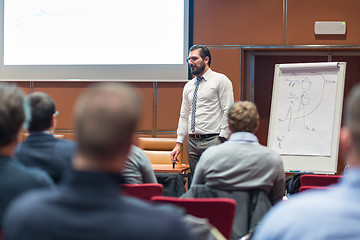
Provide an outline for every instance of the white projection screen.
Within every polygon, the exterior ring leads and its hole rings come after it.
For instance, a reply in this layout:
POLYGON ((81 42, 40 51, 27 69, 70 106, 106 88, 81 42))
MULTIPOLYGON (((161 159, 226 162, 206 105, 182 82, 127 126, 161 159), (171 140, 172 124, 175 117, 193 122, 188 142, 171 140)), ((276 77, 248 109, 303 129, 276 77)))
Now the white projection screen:
POLYGON ((185 60, 188 48, 188 0, 61 0, 0 0, 4 18, 2 20, 2 58, 0 70, 0 79, 37 80, 72 80, 76 79, 83 80, 93 79, 98 80, 118 80, 129 81, 133 80, 166 81, 186 80, 188 76, 187 64, 185 60))

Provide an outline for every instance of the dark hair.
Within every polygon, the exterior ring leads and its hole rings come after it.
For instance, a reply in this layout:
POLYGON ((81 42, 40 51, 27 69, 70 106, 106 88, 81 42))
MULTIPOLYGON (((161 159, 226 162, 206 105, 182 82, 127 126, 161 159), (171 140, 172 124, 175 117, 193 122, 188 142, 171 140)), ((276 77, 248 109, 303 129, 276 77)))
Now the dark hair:
POLYGON ((189 49, 189 53, 195 50, 200 49, 200 55, 202 59, 203 59, 208 56, 209 57, 209 61, 208 64, 210 68, 211 62, 211 55, 209 50, 206 46, 202 45, 194 45, 189 49))
POLYGON ((251 102, 247 101, 238 101, 233 104, 229 110, 228 114, 228 118, 229 126, 232 132, 249 132, 254 133, 258 125, 259 115, 255 105, 251 102))
POLYGON ((47 94, 42 92, 35 92, 28 95, 25 99, 25 104, 26 110, 29 116, 27 116, 27 124, 26 122, 27 127, 30 132, 37 131, 42 131, 46 130, 50 128, 52 119, 56 109, 55 103, 53 99, 47 94))
POLYGON ((11 85, 6 83, 0 83, 0 147, 5 146, 17 140, 19 131, 24 121, 25 117, 23 106, 24 95, 22 91, 15 85, 11 85))
POLYGON ((76 124, 79 153, 93 160, 110 160, 117 156, 121 152, 125 151, 130 144, 139 119, 141 111, 140 100, 136 91, 125 84, 100 84, 86 90, 84 94, 80 97, 75 106, 75 120, 76 124))

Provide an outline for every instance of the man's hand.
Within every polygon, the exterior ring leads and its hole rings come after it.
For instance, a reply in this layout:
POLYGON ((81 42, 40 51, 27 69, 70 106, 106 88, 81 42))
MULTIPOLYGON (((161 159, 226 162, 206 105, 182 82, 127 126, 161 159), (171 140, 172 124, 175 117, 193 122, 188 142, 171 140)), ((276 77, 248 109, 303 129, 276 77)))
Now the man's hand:
POLYGON ((181 151, 182 145, 181 143, 177 142, 174 148, 170 154, 171 156, 171 160, 172 162, 176 162, 177 160, 177 158, 181 151))

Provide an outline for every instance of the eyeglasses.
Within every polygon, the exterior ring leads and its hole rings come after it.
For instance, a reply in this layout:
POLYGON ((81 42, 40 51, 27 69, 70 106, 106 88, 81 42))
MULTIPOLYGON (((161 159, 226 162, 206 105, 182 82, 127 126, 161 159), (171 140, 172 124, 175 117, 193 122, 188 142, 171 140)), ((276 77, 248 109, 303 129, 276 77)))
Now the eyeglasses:
POLYGON ((185 60, 189 63, 190 61, 194 62, 200 58, 196 57, 190 57, 185 60))

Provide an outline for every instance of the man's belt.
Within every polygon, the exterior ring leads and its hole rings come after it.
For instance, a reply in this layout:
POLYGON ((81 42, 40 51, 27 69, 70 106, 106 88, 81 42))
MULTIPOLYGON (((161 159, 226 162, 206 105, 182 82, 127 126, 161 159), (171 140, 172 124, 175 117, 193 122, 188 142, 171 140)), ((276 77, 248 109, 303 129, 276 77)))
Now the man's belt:
POLYGON ((217 136, 220 134, 189 134, 189 137, 195 139, 203 139, 215 136, 217 136))

